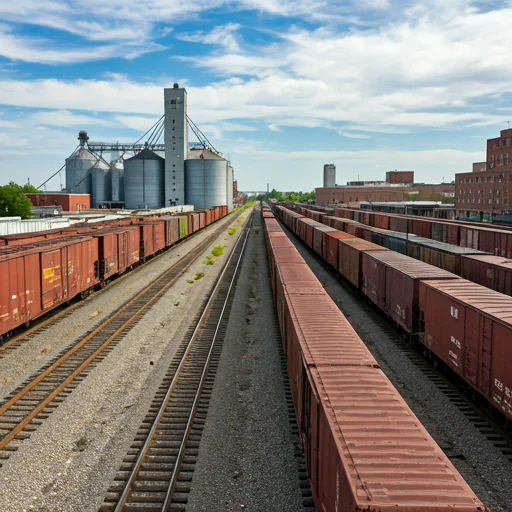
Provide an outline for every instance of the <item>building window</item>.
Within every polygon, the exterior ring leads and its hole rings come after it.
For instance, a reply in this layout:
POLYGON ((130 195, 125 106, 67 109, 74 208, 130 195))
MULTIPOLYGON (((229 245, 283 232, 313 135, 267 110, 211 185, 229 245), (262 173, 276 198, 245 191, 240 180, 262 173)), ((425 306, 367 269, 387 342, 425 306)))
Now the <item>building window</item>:
POLYGON ((479 198, 478 200, 478 204, 480 204, 481 200, 479 198))
POLYGON ((475 180, 477 184, 479 181, 479 177, 476 177, 475 180))
POLYGON ((175 120, 172 120, 172 123, 175 124, 175 120))
POLYGON ((503 155, 503 165, 508 165, 508 154, 504 154, 506 155, 503 155))

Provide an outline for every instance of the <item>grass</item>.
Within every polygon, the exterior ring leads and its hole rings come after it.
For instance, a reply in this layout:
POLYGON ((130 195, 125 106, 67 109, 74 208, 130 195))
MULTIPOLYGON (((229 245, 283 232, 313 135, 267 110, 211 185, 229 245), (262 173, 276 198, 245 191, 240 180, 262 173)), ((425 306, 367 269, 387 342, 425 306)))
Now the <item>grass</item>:
POLYGON ((214 247, 211 252, 214 257, 219 257, 223 255, 224 250, 225 246, 223 245, 219 245, 215 247, 214 247))
POLYGON ((238 229, 237 227, 233 227, 229 229, 228 230, 228 234, 232 236, 233 235, 235 234, 238 229))
POLYGON ((88 441, 88 439, 86 435, 84 435, 75 443, 76 447, 76 450, 80 451, 84 451, 88 441))
POLYGON ((216 259, 215 257, 211 256, 208 255, 203 263, 206 265, 213 265, 215 263, 216 259))
POLYGON ((202 272, 198 272, 200 273, 196 273, 195 277, 192 279, 186 281, 190 284, 192 284, 196 281, 204 277, 205 274, 202 272))

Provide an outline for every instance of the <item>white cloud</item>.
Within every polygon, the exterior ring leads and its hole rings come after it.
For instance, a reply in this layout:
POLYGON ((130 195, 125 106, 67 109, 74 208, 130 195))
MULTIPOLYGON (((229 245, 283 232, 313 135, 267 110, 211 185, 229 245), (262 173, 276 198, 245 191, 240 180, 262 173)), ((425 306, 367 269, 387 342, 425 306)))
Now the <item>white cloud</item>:
POLYGON ((219 45, 225 48, 226 50, 235 52, 239 50, 239 46, 237 42, 235 34, 239 29, 240 25, 236 23, 228 23, 228 24, 216 27, 208 33, 202 31, 189 34, 182 34, 175 36, 180 40, 188 42, 194 42, 206 44, 219 45))
POLYGON ((60 110, 56 111, 39 111, 29 115, 24 121, 25 124, 27 122, 42 125, 63 127, 82 126, 115 126, 114 123, 105 119, 80 114, 76 114, 68 110, 60 110))
POLYGON ((365 134, 357 133, 352 133, 339 130, 338 133, 344 137, 348 138, 357 139, 368 139, 372 137, 370 136, 365 134))
POLYGON ((107 59, 119 56, 128 59, 132 59, 149 52, 163 49, 163 47, 147 40, 144 44, 129 42, 118 44, 112 44, 84 47, 68 48, 68 46, 60 46, 47 39, 22 36, 16 35, 4 25, 0 25, 0 56, 15 61, 21 61, 45 64, 65 64, 77 62, 83 62, 107 59))

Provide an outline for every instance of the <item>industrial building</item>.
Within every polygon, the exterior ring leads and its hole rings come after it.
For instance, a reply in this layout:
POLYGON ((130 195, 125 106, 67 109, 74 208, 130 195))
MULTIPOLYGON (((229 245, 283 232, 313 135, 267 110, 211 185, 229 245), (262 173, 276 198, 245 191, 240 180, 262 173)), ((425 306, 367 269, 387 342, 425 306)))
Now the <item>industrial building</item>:
POLYGON ((88 133, 82 130, 78 135, 79 145, 75 152, 66 160, 66 191, 72 194, 90 194, 90 207, 97 208, 155 209, 192 203, 197 210, 219 205, 228 205, 229 209, 233 209, 233 189, 234 171, 230 162, 221 156, 187 115, 187 91, 175 84, 172 88, 164 88, 164 116, 157 122, 146 144, 90 143, 88 133), (189 126, 199 140, 199 144, 189 148, 188 135, 189 126), (163 132, 164 145, 156 143, 163 132), (114 153, 115 157, 105 158, 104 153, 114 153))
MULTIPOLYGON (((316 187, 316 205, 324 205, 346 203, 358 203, 362 201, 373 202, 401 202, 415 200, 422 201, 438 201, 451 203, 455 194, 455 186, 451 184, 414 184, 414 171, 399 171, 395 170, 386 173, 386 181, 356 181, 348 182, 346 186, 316 187)), ((325 169, 324 165, 324 184, 325 182, 325 169)))
POLYGON ((489 220, 498 215, 508 216, 512 214, 512 162, 509 158, 509 152, 512 152, 512 128, 500 131, 500 137, 487 140, 487 155, 486 162, 478 162, 473 164, 473 172, 455 174, 455 205, 459 218, 477 218, 477 220, 489 220))
POLYGON ((71 194, 63 192, 53 192, 51 193, 27 193, 26 195, 34 207, 40 208, 47 207, 56 207, 61 206, 60 211, 67 212, 78 212, 90 209, 90 194, 71 194))

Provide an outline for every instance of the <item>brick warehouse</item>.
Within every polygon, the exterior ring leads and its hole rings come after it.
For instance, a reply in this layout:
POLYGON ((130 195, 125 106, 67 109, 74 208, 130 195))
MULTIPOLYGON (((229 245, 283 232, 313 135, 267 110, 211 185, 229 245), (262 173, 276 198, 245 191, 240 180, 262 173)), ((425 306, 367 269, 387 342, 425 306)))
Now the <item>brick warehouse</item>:
POLYGON ((512 167, 512 128, 500 131, 500 137, 487 140, 487 151, 486 166, 480 165, 473 165, 473 172, 461 173, 456 174, 455 185, 455 207, 463 215, 470 216, 476 212, 493 215, 510 214, 512 210, 511 203, 512 167))

